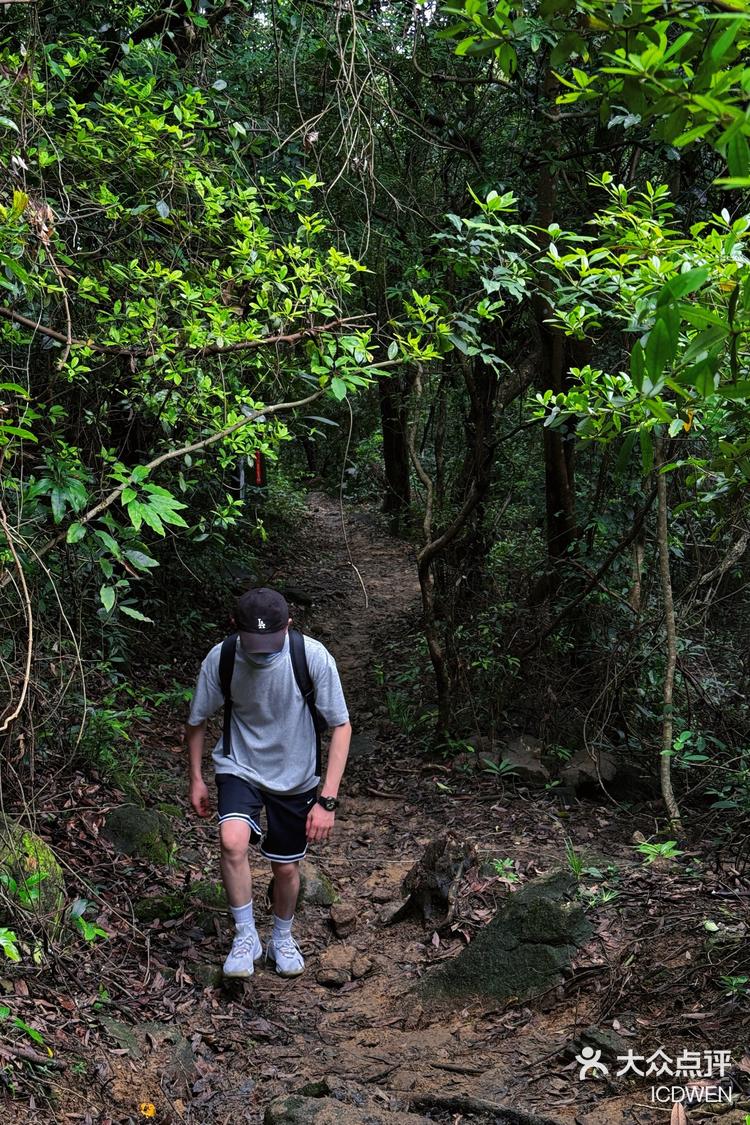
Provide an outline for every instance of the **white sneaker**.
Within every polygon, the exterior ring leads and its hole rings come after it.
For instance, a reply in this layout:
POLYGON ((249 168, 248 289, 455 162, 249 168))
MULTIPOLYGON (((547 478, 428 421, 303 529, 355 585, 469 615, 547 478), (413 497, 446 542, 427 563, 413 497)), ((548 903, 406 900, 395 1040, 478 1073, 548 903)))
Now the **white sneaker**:
POLYGON ((277 973, 284 977, 294 977, 303 973, 305 966, 304 959, 297 943, 289 933, 278 940, 272 938, 267 945, 266 958, 275 961, 277 973))
POLYGON ((235 936, 231 950, 223 965, 223 973, 225 977, 248 978, 254 974, 254 962, 262 957, 262 945, 256 929, 248 931, 238 931, 235 936))

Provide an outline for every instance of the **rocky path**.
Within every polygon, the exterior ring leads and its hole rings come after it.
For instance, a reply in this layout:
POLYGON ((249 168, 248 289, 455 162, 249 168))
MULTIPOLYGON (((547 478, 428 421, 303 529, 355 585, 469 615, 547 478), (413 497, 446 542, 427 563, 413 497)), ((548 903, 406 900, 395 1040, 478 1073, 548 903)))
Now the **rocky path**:
MULTIPOLYGON (((29 995, 63 1068, 6 1098, 5 1120, 130 1125, 149 1117, 159 1122, 258 1125, 268 1110, 268 1125, 417 1125, 401 1113, 428 1114, 437 1121, 528 1125, 534 1115, 566 1125, 645 1125, 664 1120, 664 1108, 648 1106, 648 1082, 579 1081, 575 1054, 593 1043, 608 1061, 629 1049, 688 1048, 722 1033, 722 1026, 693 993, 696 939, 678 915, 689 894, 672 872, 646 868, 632 859, 633 817, 603 804, 577 806, 572 817, 550 794, 499 786, 497 778, 426 757, 397 726, 382 696, 383 671, 394 661, 407 668, 418 634, 419 600, 411 547, 390 538, 368 512, 347 516, 348 549, 335 502, 314 495, 294 541, 270 563, 264 580, 288 590, 295 618, 330 647, 340 667, 356 733, 333 842, 309 851, 305 900, 294 925, 308 963, 304 977, 286 982, 261 965, 250 983, 222 982, 219 969, 231 937, 224 910, 205 892, 217 875, 215 828, 188 814, 184 792, 184 752, 150 730, 150 802, 171 809, 177 842, 172 866, 157 867, 119 855, 99 836, 98 820, 79 816, 75 827, 81 842, 88 832, 105 859, 95 868, 110 939, 39 972, 29 995), (549 870, 576 868, 590 903, 591 938, 558 983, 532 1001, 475 996, 459 1001, 426 999, 419 982, 462 952, 520 886, 549 870), (392 922, 404 878, 432 840, 448 830, 477 850, 481 860, 464 871, 452 924, 437 928, 415 915, 392 922), (671 1017, 670 971, 682 981, 681 1018, 671 1017), (664 902, 674 904, 676 927, 665 914, 664 902)), ((268 934, 267 868, 253 859, 259 931, 268 934)), ((689 911, 709 909, 696 883, 689 911)), ((429 685, 411 679, 411 693, 429 698, 429 685)), ((103 794, 86 792, 88 804, 96 808, 103 794)))

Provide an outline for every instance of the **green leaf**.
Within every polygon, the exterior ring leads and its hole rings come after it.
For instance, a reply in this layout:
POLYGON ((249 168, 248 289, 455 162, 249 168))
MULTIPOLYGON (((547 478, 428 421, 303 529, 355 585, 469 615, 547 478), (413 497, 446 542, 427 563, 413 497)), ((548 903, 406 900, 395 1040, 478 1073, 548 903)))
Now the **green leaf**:
POLYGON ((644 474, 650 473, 653 467, 654 459, 654 453, 652 437, 650 432, 644 429, 638 431, 641 450, 641 457, 644 474))
POLYGON ((331 389, 335 398, 340 401, 346 397, 347 391, 346 383, 341 378, 334 377, 331 381, 331 389))
POLYGON ((103 606, 108 613, 113 609, 115 602, 115 591, 114 587, 108 586, 102 586, 100 589, 100 598, 103 606))
POLYGON ((720 392, 725 398, 733 400, 744 400, 750 398, 750 380, 738 380, 736 383, 724 385, 719 388, 720 392))
POLYGON ((733 177, 747 177, 750 172, 750 150, 747 139, 742 133, 738 132, 729 142, 727 146, 727 160, 730 172, 733 177))
POLYGON ((79 522, 77 522, 70 525, 67 531, 66 540, 69 544, 75 544, 84 538, 87 532, 87 528, 79 522))
POLYGON ((639 340, 634 346, 631 352, 631 378, 634 385, 639 392, 643 387, 645 372, 645 356, 643 348, 639 340))
POLYGON ((395 359, 398 354, 399 348, 397 341, 393 340, 390 344, 388 348, 387 355, 389 360, 395 359))
POLYGON ((656 385, 660 379, 668 362, 673 358, 674 352, 669 329, 664 319, 660 318, 656 321, 649 334, 645 350, 645 358, 646 368, 652 384, 656 385))
POLYGON ((619 475, 626 470, 630 462, 637 435, 635 431, 631 431, 626 435, 616 461, 615 466, 615 473, 619 475))
POLYGON ((149 526, 158 534, 163 537, 165 536, 164 528, 159 515, 152 506, 140 505, 143 521, 149 526))
POLYGON ((153 623, 152 619, 144 615, 138 611, 127 605, 121 604, 119 608, 121 612, 140 622, 153 623))
POLYGON ((668 282, 661 290, 657 302, 657 307, 688 295, 701 287, 708 278, 708 268, 700 267, 679 274, 668 282))
POLYGON ((137 569, 146 570, 160 566, 159 562, 155 559, 138 550, 125 550, 124 555, 137 569))

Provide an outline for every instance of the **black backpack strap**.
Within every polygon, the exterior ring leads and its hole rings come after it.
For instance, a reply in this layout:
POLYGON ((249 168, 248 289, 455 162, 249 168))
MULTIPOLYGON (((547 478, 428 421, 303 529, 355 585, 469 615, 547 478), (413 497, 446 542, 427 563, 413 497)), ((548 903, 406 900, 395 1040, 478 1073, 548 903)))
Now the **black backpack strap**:
POLYGON ((317 776, 321 777, 322 762, 321 757, 321 736, 328 726, 326 721, 317 709, 315 702, 315 692, 307 661, 303 635, 295 629, 289 628, 290 652, 294 676, 305 702, 311 713, 316 737, 316 764, 315 771, 317 776))
POLYGON ((236 653, 237 633, 233 633, 225 638, 222 644, 219 662, 219 680, 224 698, 223 727, 223 737, 222 741, 223 753, 227 757, 231 755, 231 722, 232 708, 231 685, 236 653))

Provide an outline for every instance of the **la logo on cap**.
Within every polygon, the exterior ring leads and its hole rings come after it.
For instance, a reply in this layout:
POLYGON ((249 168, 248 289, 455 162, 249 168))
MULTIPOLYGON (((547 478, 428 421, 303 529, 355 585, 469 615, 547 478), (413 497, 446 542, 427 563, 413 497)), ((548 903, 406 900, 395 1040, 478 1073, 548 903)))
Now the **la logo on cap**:
POLYGON ((258 618, 258 628, 262 630, 266 629, 266 624, 262 619, 258 618))

